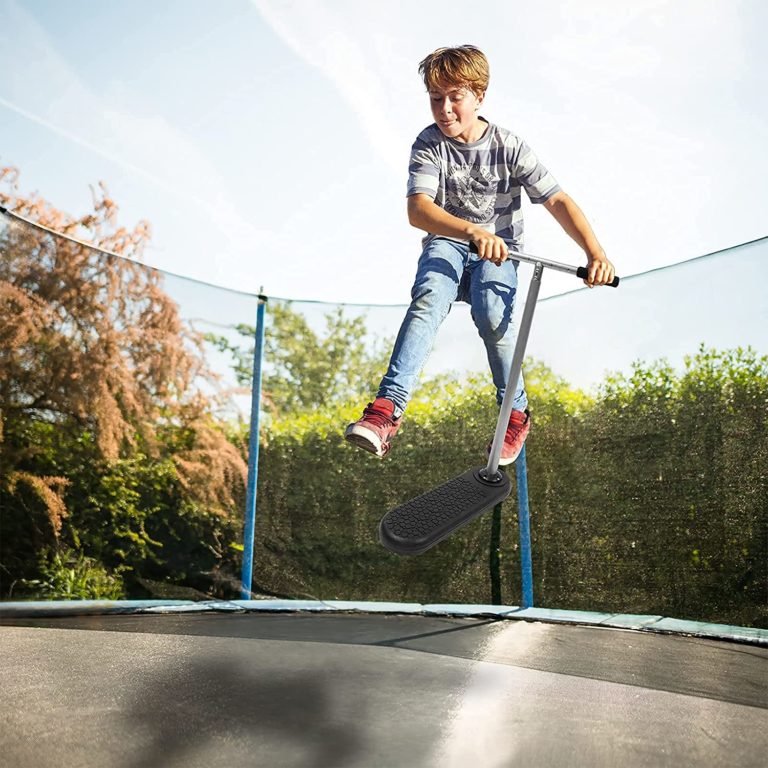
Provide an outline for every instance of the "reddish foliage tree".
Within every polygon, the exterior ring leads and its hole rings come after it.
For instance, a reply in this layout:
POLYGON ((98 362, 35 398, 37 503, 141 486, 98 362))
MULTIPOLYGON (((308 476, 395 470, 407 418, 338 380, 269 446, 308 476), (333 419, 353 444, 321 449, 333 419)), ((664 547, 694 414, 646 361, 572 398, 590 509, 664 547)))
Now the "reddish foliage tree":
POLYGON ((18 435, 25 425, 37 422, 64 428, 72 425, 93 435, 100 456, 106 463, 131 454, 138 447, 149 457, 169 452, 168 432, 174 432, 172 453, 179 480, 191 500, 220 515, 233 516, 242 496, 247 467, 242 454, 224 435, 213 419, 210 397, 202 394, 200 382, 211 377, 201 353, 201 339, 181 322, 176 305, 163 290, 162 274, 138 262, 151 234, 149 224, 141 221, 132 231, 116 225, 117 207, 102 183, 94 193, 94 212, 78 217, 67 215, 36 195, 23 196, 18 189, 18 171, 0 167, 0 205, 51 230, 94 244, 91 248, 13 221, 9 216, 0 220, 0 487, 13 497, 23 487, 37 499, 50 521, 50 531, 55 541, 66 514, 66 477, 37 474, 34 461, 41 448, 32 442, 8 441, 10 431, 18 435))

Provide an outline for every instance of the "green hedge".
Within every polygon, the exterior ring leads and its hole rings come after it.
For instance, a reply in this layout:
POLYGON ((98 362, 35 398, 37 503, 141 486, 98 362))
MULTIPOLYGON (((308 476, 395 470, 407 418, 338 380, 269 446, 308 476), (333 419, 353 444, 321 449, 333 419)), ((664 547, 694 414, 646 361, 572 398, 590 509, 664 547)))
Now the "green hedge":
MULTIPOLYGON (((768 627, 768 359, 747 351, 698 351, 678 373, 663 363, 637 365, 630 375, 609 378, 594 397, 572 389, 541 366, 529 364, 525 370, 534 423, 527 445, 532 534, 535 604, 548 607, 649 614, 768 627)), ((407 558, 396 557, 378 544, 377 523, 389 509, 475 466, 482 466, 497 414, 492 390, 485 381, 429 383, 410 405, 391 454, 383 462, 343 442, 344 425, 358 417, 364 401, 273 421, 262 433, 254 561, 254 592, 282 596, 369 600, 519 604, 521 590, 515 493, 500 507, 501 541, 493 548, 490 511, 424 555, 407 558)), ((151 460, 141 453, 110 464, 96 462, 91 436, 36 424, 34 434, 5 437, 35 440, 38 462, 27 471, 67 479, 67 509, 58 541, 32 488, 19 487, 15 495, 0 494, 3 597, 16 599, 78 596, 239 597, 242 508, 216 515, 191 502, 169 459, 151 460)))
MULTIPOLYGON (((636 366, 631 376, 610 378, 594 398, 571 390, 540 366, 529 366, 527 379, 534 424, 527 446, 533 545, 534 595, 537 606, 668 615, 683 618, 768 626, 768 360, 748 351, 714 352, 701 349, 678 375, 663 363, 636 366)), ((492 515, 488 513, 420 557, 399 558, 377 544, 377 522, 387 510, 484 461, 484 448, 491 436, 497 412, 491 391, 476 381, 425 393, 409 407, 391 454, 383 462, 343 443, 343 426, 358 417, 361 404, 334 412, 315 413, 280 422, 264 434, 261 448, 254 582, 275 593, 342 599, 485 603, 493 601, 489 557, 492 515)), ((515 492, 501 511, 501 602, 517 605, 521 591, 515 492)))

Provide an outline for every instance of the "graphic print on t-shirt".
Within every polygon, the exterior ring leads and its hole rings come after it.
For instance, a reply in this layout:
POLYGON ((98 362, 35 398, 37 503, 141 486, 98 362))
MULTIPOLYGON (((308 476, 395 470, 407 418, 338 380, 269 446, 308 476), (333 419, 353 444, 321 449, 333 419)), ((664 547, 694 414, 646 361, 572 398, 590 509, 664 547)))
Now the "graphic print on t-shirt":
POLYGON ((460 165, 449 162, 447 167, 446 190, 447 201, 450 207, 481 221, 488 221, 493 214, 495 205, 498 179, 487 168, 480 165, 460 165))

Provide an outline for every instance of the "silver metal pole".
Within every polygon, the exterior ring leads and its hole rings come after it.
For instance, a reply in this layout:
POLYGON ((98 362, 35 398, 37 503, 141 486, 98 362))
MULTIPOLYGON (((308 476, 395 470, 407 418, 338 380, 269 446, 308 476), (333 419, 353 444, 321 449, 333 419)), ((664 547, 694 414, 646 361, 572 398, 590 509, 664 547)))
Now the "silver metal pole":
POLYGON ((576 266, 566 264, 546 259, 519 251, 510 250, 508 251, 510 260, 511 259, 533 264, 540 264, 544 267, 553 269, 557 271, 564 272, 575 276, 580 268, 576 266))
MULTIPOLYGON (((538 296, 544 266, 553 266, 539 260, 535 262, 534 270, 528 292, 515 347, 510 374, 505 391, 485 473, 488 478, 492 478, 496 476, 505 435, 512 409, 515 393, 522 369, 523 360, 538 296)), ((568 267, 569 271, 575 272, 575 268, 568 267)))

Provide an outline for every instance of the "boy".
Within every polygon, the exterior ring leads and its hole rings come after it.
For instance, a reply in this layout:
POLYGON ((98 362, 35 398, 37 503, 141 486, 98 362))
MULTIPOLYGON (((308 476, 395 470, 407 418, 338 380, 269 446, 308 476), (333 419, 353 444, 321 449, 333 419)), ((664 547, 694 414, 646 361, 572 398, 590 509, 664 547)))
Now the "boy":
MULTIPOLYGON (((502 400, 510 371, 516 336, 512 323, 517 284, 517 262, 508 258, 508 249, 523 249, 522 187, 532 202, 543 204, 565 230, 584 250, 588 260, 588 287, 612 282, 615 272, 580 209, 560 187, 522 139, 478 115, 490 80, 487 58, 474 46, 466 45, 455 48, 440 48, 420 62, 419 70, 426 86, 435 123, 420 133, 411 150, 407 196, 409 224, 426 232, 412 292, 412 300, 397 337, 388 368, 373 403, 367 405, 360 420, 347 427, 344 439, 382 458, 387 454, 439 327, 456 299, 469 302, 476 327, 485 345, 499 406, 502 400), (470 253, 469 243, 477 245, 477 254, 470 253)), ((499 464, 508 465, 518 457, 530 428, 530 415, 522 379, 518 382, 499 464)))

